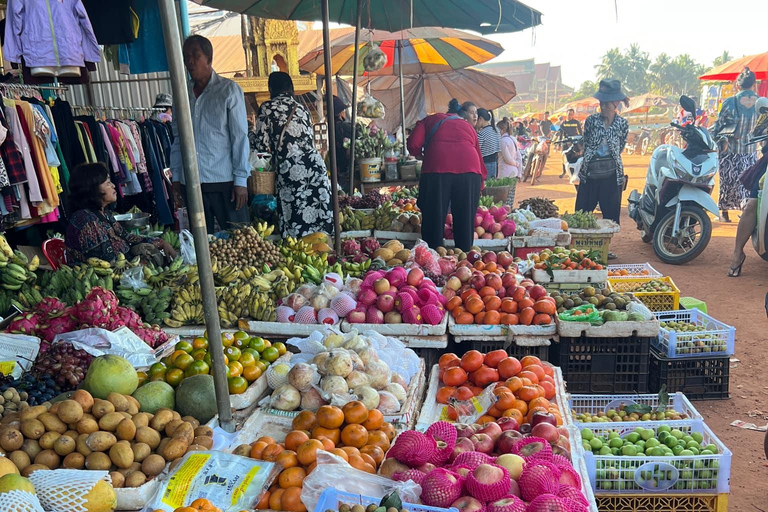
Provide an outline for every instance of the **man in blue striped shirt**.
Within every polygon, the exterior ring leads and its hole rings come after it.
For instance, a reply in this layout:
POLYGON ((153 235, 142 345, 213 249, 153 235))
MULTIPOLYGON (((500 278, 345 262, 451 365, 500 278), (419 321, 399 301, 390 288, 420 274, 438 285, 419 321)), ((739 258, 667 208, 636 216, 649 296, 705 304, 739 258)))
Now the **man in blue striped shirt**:
MULTIPOLYGON (((214 233, 216 220, 221 229, 230 229, 236 224, 249 222, 247 180, 250 171, 248 162, 249 148, 246 108, 242 89, 233 81, 219 76, 212 68, 213 49, 210 40, 198 35, 192 35, 184 41, 183 50, 185 66, 192 78, 188 87, 196 149, 207 228, 209 233, 214 233)), ((175 137, 171 152, 174 197, 177 204, 183 204, 185 194, 184 177, 177 126, 174 117, 173 126, 175 137)))

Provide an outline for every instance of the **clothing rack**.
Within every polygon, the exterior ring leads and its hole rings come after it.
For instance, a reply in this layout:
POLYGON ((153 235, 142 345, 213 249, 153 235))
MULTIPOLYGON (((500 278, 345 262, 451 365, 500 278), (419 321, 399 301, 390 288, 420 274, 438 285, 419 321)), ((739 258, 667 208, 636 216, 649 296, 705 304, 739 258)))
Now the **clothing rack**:
POLYGON ((117 107, 95 106, 90 106, 72 105, 73 111, 80 115, 93 115, 98 117, 120 117, 120 114, 127 116, 128 114, 135 113, 148 114, 164 112, 167 109, 156 107, 117 107), (106 113, 111 113, 111 115, 107 116, 106 113))
POLYGON ((50 90, 54 91, 65 92, 69 90, 69 87, 65 85, 39 85, 15 83, 0 83, 0 88, 8 90, 17 91, 22 93, 35 90, 39 91, 46 90, 50 90))

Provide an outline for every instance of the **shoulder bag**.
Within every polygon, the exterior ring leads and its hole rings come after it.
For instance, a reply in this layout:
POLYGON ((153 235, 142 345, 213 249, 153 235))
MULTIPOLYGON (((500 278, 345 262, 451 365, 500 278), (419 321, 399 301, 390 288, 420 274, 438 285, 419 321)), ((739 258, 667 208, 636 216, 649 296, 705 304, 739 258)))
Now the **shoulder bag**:
POLYGON ((735 112, 735 119, 730 121, 731 122, 721 124, 719 120, 713 131, 712 135, 716 138, 722 136, 730 138, 734 136, 738 131, 741 119, 739 108, 739 100, 737 96, 733 97, 735 112))
POLYGON ((286 122, 281 131, 278 139, 277 144, 274 148, 271 160, 272 171, 277 172, 279 168, 278 154, 282 147, 284 135, 297 110, 298 104, 294 104, 294 105, 290 112, 286 122))
POLYGON ((446 121, 453 120, 463 120, 463 118, 457 115, 452 115, 442 119, 435 124, 430 131, 425 140, 424 145, 422 149, 422 155, 425 152, 431 140, 438 130, 446 121))

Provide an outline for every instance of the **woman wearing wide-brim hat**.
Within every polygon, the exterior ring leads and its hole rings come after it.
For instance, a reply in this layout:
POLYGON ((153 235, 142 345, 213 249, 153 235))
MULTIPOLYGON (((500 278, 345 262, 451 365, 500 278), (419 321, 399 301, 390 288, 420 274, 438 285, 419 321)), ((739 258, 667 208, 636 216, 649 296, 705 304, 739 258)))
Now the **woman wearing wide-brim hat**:
POLYGON ((584 123, 584 161, 579 174, 580 184, 578 189, 575 208, 579 210, 592 212, 599 203, 603 218, 620 223, 621 195, 625 185, 625 180, 621 154, 627 142, 628 130, 628 121, 616 113, 622 103, 628 105, 629 99, 622 91, 620 82, 616 80, 601 80, 597 91, 593 97, 600 101, 600 112, 589 116, 584 123))

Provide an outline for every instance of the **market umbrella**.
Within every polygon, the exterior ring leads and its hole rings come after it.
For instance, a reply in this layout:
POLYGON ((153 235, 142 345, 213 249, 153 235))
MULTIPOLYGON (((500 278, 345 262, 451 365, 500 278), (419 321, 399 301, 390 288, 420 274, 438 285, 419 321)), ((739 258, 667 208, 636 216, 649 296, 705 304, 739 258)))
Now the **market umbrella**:
POLYGON ((623 110, 623 113, 648 113, 649 110, 654 107, 668 107, 673 106, 676 104, 665 97, 649 93, 647 93, 642 95, 630 98, 629 106, 623 110))
MULTIPOLYGON (((541 24, 541 13, 516 0, 420 0, 362 0, 363 26, 373 29, 396 31, 411 27, 449 27, 470 30, 484 34, 516 32, 541 24)), ((197 3, 217 9, 227 10, 264 18, 306 21, 322 20, 319 0, 193 0, 197 3)), ((329 0, 329 21, 357 26, 357 10, 355 1, 345 0, 329 0)))
MULTIPOLYGON (((400 73, 400 61, 399 54, 402 53, 402 74, 410 76, 451 71, 464 68, 485 62, 501 54, 504 50, 500 44, 485 38, 458 30, 432 27, 423 27, 394 32, 390 32, 378 30, 364 31, 361 36, 366 42, 359 45, 359 58, 364 58, 377 45, 387 57, 387 62, 380 70, 366 73, 371 76, 396 75, 400 73)), ((332 75, 354 76, 355 34, 349 34, 333 40, 331 53, 332 61, 332 75)), ((305 71, 325 75, 324 56, 324 48, 321 46, 306 54, 299 62, 299 67, 305 71)))
POLYGON ((768 52, 759 54, 747 56, 727 62, 710 70, 699 78, 700 80, 717 81, 734 81, 745 67, 749 67, 750 70, 754 72, 758 80, 768 79, 768 52))
MULTIPOLYGON (((406 126, 411 126, 426 115, 446 110, 451 98, 470 99, 479 106, 492 110, 504 106, 516 96, 515 84, 506 78, 469 68, 442 73, 404 77, 404 83, 406 114, 406 126)), ((370 85, 371 94, 384 104, 386 110, 393 110, 398 108, 400 102, 399 89, 399 76, 379 76, 363 79, 362 85, 370 85)), ((401 120, 392 116, 388 116, 375 122, 378 126, 392 131, 400 125, 401 120)))

